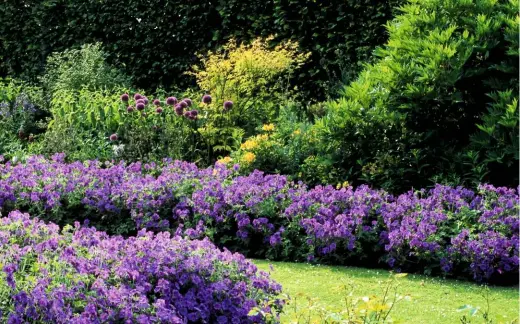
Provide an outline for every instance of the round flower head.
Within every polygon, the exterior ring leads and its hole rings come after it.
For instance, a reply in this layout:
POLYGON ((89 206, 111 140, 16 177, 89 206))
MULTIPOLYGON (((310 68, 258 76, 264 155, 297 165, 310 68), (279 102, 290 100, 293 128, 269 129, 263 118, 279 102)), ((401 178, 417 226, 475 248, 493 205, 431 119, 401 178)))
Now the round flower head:
POLYGON ((186 111, 185 113, 184 111, 184 117, 185 117, 189 119, 191 119, 191 112, 190 111, 186 111))
POLYGON ((134 108, 132 106, 128 106, 127 108, 127 112, 133 112, 134 108))
POLYGON ((160 106, 160 102, 161 103, 159 99, 155 99, 154 98, 153 103, 155 106, 160 106))
POLYGON ((189 117, 188 118, 192 120, 193 120, 197 119, 198 113, 198 111, 197 110, 193 110, 188 112, 189 113, 189 117))
POLYGON ((224 110, 226 111, 230 110, 233 106, 233 102, 231 101, 225 101, 223 105, 224 110))
POLYGON ((192 106, 192 100, 188 98, 184 98, 183 101, 186 102, 186 103, 188 107, 192 106))
POLYGON ((176 97, 169 97, 168 99, 167 97, 166 103, 169 105, 176 105, 178 101, 176 97))
POLYGON ((145 106, 145 104, 141 102, 137 103, 136 106, 137 110, 141 111, 144 110, 145 106))
POLYGON ((143 96, 141 94, 137 93, 134 95, 134 100, 136 100, 136 101, 143 98, 143 96))
POLYGON ((183 107, 179 104, 177 104, 174 109, 175 109, 175 113, 180 116, 181 115, 183 115, 183 107))
POLYGON ((187 108, 188 107, 188 103, 186 101, 182 100, 182 102, 181 100, 179 104, 183 107, 181 108, 187 108))
POLYGON ((121 95, 121 101, 126 102, 128 102, 129 98, 129 95, 125 93, 126 94, 121 95))
POLYGON ((147 97, 143 97, 143 98, 145 105, 148 105, 149 101, 147 97))
POLYGON ((118 138, 117 134, 113 134, 109 136, 111 142, 112 141, 117 141, 118 139, 118 138))
POLYGON ((145 104, 145 103, 144 99, 140 98, 142 99, 138 99, 136 102, 136 104, 141 103, 145 104))
POLYGON ((156 110, 157 113, 159 114, 163 112, 163 109, 161 107, 157 107, 156 110))
POLYGON ((208 94, 204 95, 202 98, 202 102, 206 104, 210 104, 212 101, 212 97, 208 94))

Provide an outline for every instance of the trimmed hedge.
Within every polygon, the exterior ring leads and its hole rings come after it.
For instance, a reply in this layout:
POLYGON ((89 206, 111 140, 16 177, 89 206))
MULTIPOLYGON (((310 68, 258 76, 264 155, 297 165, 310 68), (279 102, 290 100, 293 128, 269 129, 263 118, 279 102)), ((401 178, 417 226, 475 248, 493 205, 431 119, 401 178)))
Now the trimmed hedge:
POLYGON ((353 75, 358 69, 358 62, 364 61, 376 46, 384 43, 387 37, 383 26, 392 16, 392 9, 405 1, 340 0, 315 1, 311 0, 229 1, 208 2, 152 0, 148 2, 115 0, 108 1, 88 0, 69 1, 63 0, 43 1, 31 1, 6 0, 0 8, 0 75, 22 76, 31 79, 41 73, 47 56, 53 52, 98 41, 103 43, 113 62, 121 67, 136 80, 138 86, 149 89, 162 85, 167 87, 179 84, 179 74, 187 70, 196 60, 195 53, 214 49, 233 37, 239 40, 250 40, 260 36, 277 35, 276 42, 290 39, 299 41, 303 50, 312 52, 312 59, 297 78, 297 84, 310 91, 317 83, 322 91, 317 96, 322 96, 332 80, 353 75), (313 81, 312 85, 306 82, 310 77, 313 81))

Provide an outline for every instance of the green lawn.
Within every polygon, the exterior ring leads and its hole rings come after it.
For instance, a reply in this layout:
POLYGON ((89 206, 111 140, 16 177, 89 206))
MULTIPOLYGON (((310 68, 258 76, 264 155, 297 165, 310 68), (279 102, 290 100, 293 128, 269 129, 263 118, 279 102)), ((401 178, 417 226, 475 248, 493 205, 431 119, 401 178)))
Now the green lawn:
MULTIPOLYGON (((272 277, 283 285, 284 292, 292 296, 297 296, 300 292, 310 297, 317 298, 320 304, 337 309, 341 307, 341 301, 336 288, 342 284, 349 282, 354 284, 353 296, 360 297, 375 295, 381 295, 383 283, 389 277, 389 272, 384 270, 374 270, 351 267, 338 267, 252 260, 260 269, 270 272, 272 277), (270 270, 269 264, 273 265, 274 271, 270 270)), ((460 318, 464 313, 456 310, 463 305, 479 306, 485 309, 486 302, 483 296, 483 287, 474 283, 415 275, 400 278, 398 292, 403 295, 411 295, 411 301, 401 301, 391 313, 391 318, 402 323, 460 323, 460 318)), ((495 323, 510 323, 518 318, 519 302, 518 287, 490 287, 490 314, 495 323)), ((290 308, 286 314, 282 315, 282 323, 289 323, 292 317, 290 308)), ((482 323, 481 317, 472 318, 472 323, 482 323)))

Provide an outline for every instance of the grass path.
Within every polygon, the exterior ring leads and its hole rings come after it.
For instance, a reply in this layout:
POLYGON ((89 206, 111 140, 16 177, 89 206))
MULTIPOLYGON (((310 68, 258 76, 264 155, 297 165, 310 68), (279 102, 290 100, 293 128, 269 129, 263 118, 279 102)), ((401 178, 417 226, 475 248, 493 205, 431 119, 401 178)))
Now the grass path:
MULTIPOLYGON (((252 260, 260 269, 270 272, 272 277, 283 285, 284 292, 292 296, 302 293, 310 297, 317 298, 320 304, 337 309, 341 307, 341 301, 336 288, 343 283, 350 282, 354 284, 354 296, 359 297, 374 295, 381 295, 382 283, 389 277, 389 272, 384 270, 374 270, 351 267, 338 267, 252 260), (274 271, 269 270, 272 263, 274 271)), ((486 301, 482 295, 483 287, 475 283, 452 280, 447 280, 418 275, 410 275, 404 278, 399 279, 399 293, 403 295, 407 294, 411 296, 411 301, 403 301, 398 304, 390 316, 402 323, 460 323, 461 316, 467 314, 456 310, 461 306, 467 304, 485 309, 486 301)), ((490 314, 495 323, 518 323, 519 297, 517 287, 490 287, 490 314)), ((294 312, 290 309, 282 317, 282 323, 290 323, 294 312)), ((481 317, 477 316, 472 319, 472 323, 482 323, 481 317)))

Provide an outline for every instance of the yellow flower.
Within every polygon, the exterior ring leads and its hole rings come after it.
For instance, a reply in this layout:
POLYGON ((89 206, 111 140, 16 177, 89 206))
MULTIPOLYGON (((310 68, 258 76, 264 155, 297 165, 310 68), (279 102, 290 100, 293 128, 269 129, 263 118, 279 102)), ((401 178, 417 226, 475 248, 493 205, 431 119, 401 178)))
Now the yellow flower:
POLYGON ((265 131, 274 131, 275 127, 275 125, 273 124, 267 124, 263 125, 262 129, 265 131))
POLYGON ((258 147, 258 142, 253 138, 248 140, 241 145, 241 149, 246 150, 252 150, 258 147))
POLYGON ((301 133, 302 132, 298 129, 294 131, 293 134, 294 135, 300 135, 301 133))
POLYGON ((243 160, 247 162, 247 163, 251 163, 255 161, 256 157, 256 155, 255 154, 250 152, 246 152, 243 157, 243 160))
POLYGON ((232 162, 232 158, 228 156, 227 156, 223 158, 218 160, 217 162, 220 163, 224 164, 228 164, 228 163, 232 162))

